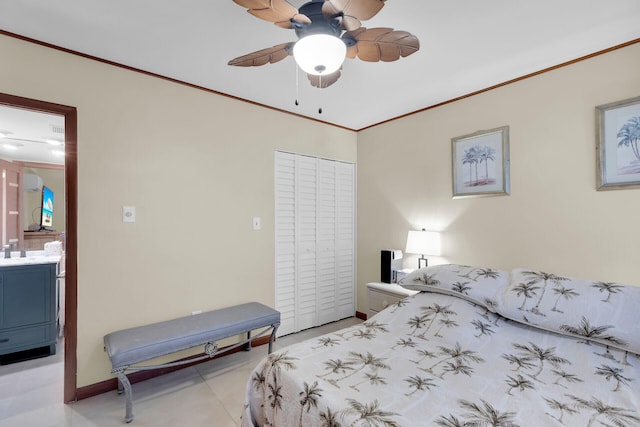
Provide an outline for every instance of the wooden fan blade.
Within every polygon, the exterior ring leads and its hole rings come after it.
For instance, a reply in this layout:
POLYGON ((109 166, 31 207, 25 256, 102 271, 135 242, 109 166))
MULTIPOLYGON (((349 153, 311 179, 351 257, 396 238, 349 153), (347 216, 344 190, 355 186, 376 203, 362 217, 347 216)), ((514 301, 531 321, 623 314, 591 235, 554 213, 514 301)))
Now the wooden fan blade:
POLYGON ((345 36, 354 38, 358 42, 348 50, 347 55, 352 58, 356 56, 363 61, 372 62, 382 61, 387 62, 395 61, 402 57, 408 56, 419 50, 419 41, 417 37, 405 31, 396 31, 391 28, 377 28, 367 29, 363 27, 355 31, 345 33, 345 36))
POLYGON ((350 31, 360 28, 360 21, 370 19, 380 11, 384 5, 385 0, 325 0, 322 7, 323 15, 330 16, 343 15, 343 29, 350 31))
POLYGON ((272 64, 280 61, 290 55, 291 55, 294 43, 290 42, 277 45, 270 48, 264 49, 238 57, 229 61, 227 65, 248 67, 249 66, 261 66, 269 63, 272 64))
POLYGON ((360 34, 366 31, 366 28, 362 27, 353 31, 349 31, 344 34, 342 38, 350 38, 352 42, 356 42, 354 44, 346 42, 344 43, 347 45, 347 49, 346 56, 348 58, 353 59, 357 57, 358 50, 357 46, 358 38, 360 34))
POLYGON ((307 25, 312 23, 311 19, 306 16, 307 15, 297 13, 294 17, 286 21, 275 22, 275 25, 285 29, 291 29, 295 28, 294 23, 295 22, 300 24, 304 24, 307 25))
POLYGON ((340 69, 328 75, 323 75, 320 79, 320 76, 311 74, 307 74, 308 78, 310 82, 313 87, 326 88, 334 83, 340 78, 341 74, 341 70, 340 69))
POLYGON ((352 31, 356 30, 362 26, 361 22, 359 19, 349 16, 343 16, 342 21, 342 27, 343 29, 348 31, 352 31))
POLYGON ((299 13, 295 7, 285 0, 233 0, 235 3, 248 9, 249 13, 261 19, 274 23, 283 28, 293 28, 292 20, 309 25, 312 21, 305 15, 299 13))

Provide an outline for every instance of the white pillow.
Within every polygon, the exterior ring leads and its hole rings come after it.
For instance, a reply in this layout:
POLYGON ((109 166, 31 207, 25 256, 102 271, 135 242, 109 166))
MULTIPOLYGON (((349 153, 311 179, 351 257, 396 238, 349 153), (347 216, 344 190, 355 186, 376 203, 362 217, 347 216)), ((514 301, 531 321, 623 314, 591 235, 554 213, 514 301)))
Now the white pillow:
POLYGON ((412 290, 447 294, 462 298, 485 307, 491 311, 495 311, 493 301, 500 289, 506 287, 508 283, 509 275, 507 271, 453 264, 426 267, 413 271, 398 282, 400 286, 412 290))
POLYGON ((610 282, 601 282, 561 276, 549 273, 520 268, 512 271, 509 286, 505 287, 496 298, 496 308, 498 313, 508 318, 544 329, 578 337, 584 340, 598 342, 605 345, 640 354, 640 287, 610 282))

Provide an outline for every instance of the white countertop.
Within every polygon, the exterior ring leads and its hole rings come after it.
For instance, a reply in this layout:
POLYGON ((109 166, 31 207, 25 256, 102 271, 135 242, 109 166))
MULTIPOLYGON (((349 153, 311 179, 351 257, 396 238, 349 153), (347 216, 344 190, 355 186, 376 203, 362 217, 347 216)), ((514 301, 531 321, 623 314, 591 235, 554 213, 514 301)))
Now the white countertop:
POLYGON ((45 256, 43 249, 38 251, 26 251, 26 257, 20 257, 20 251, 11 251, 11 258, 4 258, 4 251, 0 251, 0 267, 9 266, 14 266, 38 264, 58 263, 61 259, 61 255, 51 256, 45 256))

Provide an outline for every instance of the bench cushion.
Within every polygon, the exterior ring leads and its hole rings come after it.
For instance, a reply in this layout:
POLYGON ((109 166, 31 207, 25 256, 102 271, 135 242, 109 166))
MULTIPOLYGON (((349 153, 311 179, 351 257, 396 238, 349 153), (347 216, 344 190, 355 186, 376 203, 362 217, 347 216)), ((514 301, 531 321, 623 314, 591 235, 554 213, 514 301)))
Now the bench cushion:
POLYGON ((275 324, 280 322, 280 312, 257 302, 252 302, 244 304, 138 327, 117 331, 104 336, 105 349, 111 361, 113 370, 165 355, 253 330, 275 324))

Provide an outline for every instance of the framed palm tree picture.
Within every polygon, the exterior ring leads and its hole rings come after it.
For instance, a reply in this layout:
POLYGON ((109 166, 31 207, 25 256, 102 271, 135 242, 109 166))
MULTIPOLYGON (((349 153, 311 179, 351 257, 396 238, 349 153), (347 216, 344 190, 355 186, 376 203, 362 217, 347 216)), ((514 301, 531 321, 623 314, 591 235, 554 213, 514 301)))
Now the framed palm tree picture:
POLYGON ((509 170, 509 126, 504 126, 498 128, 480 131, 452 139, 452 156, 453 198, 475 196, 510 195, 509 170))
POLYGON ((629 99, 607 104, 596 107, 597 133, 597 190, 609 190, 629 188, 640 188, 640 96, 629 99))

